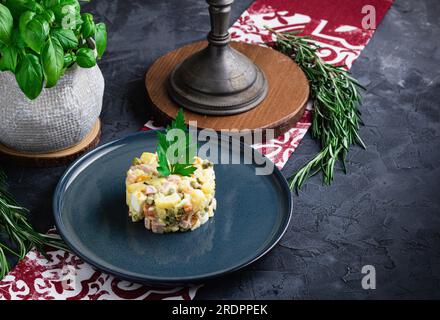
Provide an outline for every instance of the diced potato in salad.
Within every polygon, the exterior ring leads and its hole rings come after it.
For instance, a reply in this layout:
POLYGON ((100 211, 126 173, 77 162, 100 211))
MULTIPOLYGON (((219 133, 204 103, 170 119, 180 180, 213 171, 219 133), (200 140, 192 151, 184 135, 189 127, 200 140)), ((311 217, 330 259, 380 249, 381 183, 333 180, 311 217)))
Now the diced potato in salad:
POLYGON ((195 157, 194 164, 196 171, 189 176, 173 175, 166 177, 161 176, 157 171, 158 159, 155 153, 144 152, 140 158, 134 158, 133 164, 127 172, 126 183, 126 201, 129 208, 129 215, 133 222, 144 220, 146 228, 156 233, 160 233, 193 230, 205 223, 213 216, 216 208, 215 189, 215 176, 213 165, 210 161, 195 157))

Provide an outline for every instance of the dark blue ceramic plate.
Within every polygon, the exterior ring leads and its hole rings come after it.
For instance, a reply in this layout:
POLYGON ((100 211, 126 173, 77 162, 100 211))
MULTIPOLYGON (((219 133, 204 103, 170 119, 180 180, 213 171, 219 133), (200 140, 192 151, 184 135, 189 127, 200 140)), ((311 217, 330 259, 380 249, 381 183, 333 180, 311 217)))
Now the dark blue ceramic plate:
MULTIPOLYGON (((156 134, 152 132, 142 132, 104 145, 87 154, 75 162, 62 177, 55 192, 53 205, 56 225, 62 237, 74 252, 84 260, 104 271, 131 281, 147 283, 184 283, 210 279, 243 268, 264 255, 279 241, 288 226, 292 210, 291 195, 286 181, 277 168, 271 175, 259 176, 255 174, 256 164, 215 164, 217 209, 214 217, 195 231, 169 234, 155 234, 145 229, 143 223, 132 223, 128 217, 125 201, 125 176, 133 158, 145 151, 154 152, 156 145, 156 134)), ((243 156, 229 151, 233 158, 243 156)))

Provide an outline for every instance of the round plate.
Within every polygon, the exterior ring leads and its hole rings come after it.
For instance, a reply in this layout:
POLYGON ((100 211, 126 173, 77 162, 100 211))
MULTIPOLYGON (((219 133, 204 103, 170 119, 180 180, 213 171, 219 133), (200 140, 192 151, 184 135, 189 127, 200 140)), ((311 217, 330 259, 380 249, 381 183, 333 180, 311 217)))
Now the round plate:
MULTIPOLYGON (((154 152, 156 145, 156 133, 151 131, 138 133, 104 145, 78 159, 66 172, 61 179, 55 191, 53 207, 57 229, 65 241, 76 254, 89 263, 106 272, 134 282, 168 284, 193 282, 213 278, 239 269, 250 264, 268 252, 281 238, 288 226, 292 210, 291 194, 286 181, 277 167, 271 175, 255 175, 255 169, 263 156, 255 152, 252 164, 215 164, 217 209, 213 218, 196 230, 188 232, 165 234, 155 234, 145 229, 143 223, 132 223, 127 214, 128 210, 125 201, 125 176, 133 158, 145 151, 154 152)), ((241 150, 234 152, 223 143, 219 145, 219 152, 228 152, 232 159, 243 159, 244 151, 251 147, 242 145, 241 150)))

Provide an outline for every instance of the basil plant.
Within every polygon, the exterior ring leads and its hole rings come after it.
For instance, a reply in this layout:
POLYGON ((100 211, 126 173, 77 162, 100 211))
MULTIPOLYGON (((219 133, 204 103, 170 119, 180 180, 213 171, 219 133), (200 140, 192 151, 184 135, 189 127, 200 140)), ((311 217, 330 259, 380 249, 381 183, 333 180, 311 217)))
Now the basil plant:
POLYGON ((81 13, 80 5, 78 0, 0 0, 0 71, 11 71, 15 76, 17 83, 25 95, 30 99, 34 99, 38 97, 44 85, 48 88, 55 86, 60 78, 68 68, 75 64, 84 68, 90 68, 96 65, 96 59, 102 57, 107 45, 107 32, 105 23, 95 23, 92 15, 88 13, 81 13))

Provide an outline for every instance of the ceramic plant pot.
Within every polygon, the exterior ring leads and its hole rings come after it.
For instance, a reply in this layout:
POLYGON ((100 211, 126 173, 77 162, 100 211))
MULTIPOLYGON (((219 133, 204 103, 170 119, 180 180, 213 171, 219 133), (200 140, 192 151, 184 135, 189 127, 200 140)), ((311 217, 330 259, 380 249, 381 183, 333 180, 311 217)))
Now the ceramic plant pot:
POLYGON ((98 66, 87 69, 75 65, 68 70, 55 87, 48 89, 44 88, 39 97, 34 100, 29 100, 23 93, 16 82, 14 74, 7 72, 0 72, 0 143, 8 147, 22 152, 39 153, 51 152, 68 148, 80 142, 90 131, 101 113, 104 88, 104 78, 98 66))

